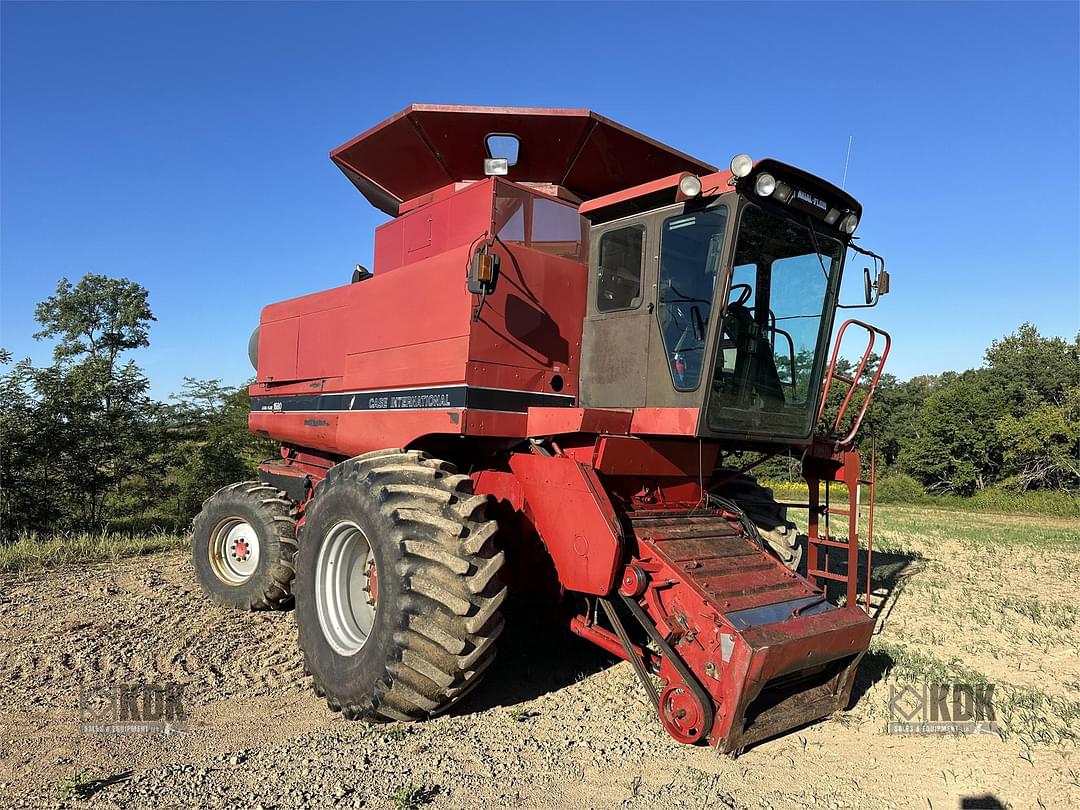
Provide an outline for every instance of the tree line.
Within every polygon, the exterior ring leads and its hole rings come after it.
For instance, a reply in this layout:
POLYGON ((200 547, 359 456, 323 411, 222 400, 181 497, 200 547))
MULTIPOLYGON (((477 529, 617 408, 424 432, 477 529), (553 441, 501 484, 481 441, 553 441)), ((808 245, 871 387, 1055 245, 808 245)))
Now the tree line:
POLYGON ((26 531, 179 529, 187 524, 208 495, 223 485, 253 477, 256 463, 275 454, 274 444, 247 432, 248 398, 246 388, 223 385, 221 381, 187 378, 181 390, 164 403, 150 398, 148 378, 128 354, 149 345, 149 327, 155 319, 149 307, 147 289, 131 281, 87 273, 76 285, 62 278, 55 293, 36 307, 35 318, 41 328, 34 338, 55 340, 52 364, 39 368, 26 358, 14 363, 10 351, 0 350, 0 528, 4 540, 26 531))
MULTIPOLYGON (((246 387, 230 387, 215 379, 186 378, 182 389, 164 402, 151 399, 147 378, 129 354, 148 346, 152 316, 145 287, 128 280, 87 273, 76 285, 62 278, 54 294, 36 306, 37 340, 55 340, 52 363, 41 368, 0 348, 0 531, 4 540, 26 531, 183 528, 216 488, 251 477, 258 462, 275 455, 276 445, 247 432, 249 404, 246 387)), ((907 475, 930 494, 971 495, 990 486, 1077 491, 1080 477, 1080 333, 1072 341, 1042 335, 1028 323, 990 345, 981 368, 901 380, 884 373, 859 436, 864 449, 873 441, 881 475, 907 475)), ((763 469, 764 475, 791 475, 798 464, 778 460, 763 469)), ((844 390, 831 391, 825 417, 834 416, 844 390)), ((848 410, 848 420, 859 409, 861 393, 848 410)), ((855 369, 846 360, 839 371, 851 376, 855 369)), ((810 364, 808 357, 795 359, 798 366, 810 364)))

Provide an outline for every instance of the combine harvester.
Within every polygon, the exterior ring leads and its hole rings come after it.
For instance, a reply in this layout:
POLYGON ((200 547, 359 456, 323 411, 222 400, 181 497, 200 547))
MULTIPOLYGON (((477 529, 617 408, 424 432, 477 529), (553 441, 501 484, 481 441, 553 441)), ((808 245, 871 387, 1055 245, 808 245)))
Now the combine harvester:
POLYGON ((214 600, 247 610, 295 606, 301 647, 317 693, 351 720, 417 720, 444 711, 476 686, 494 658, 508 589, 560 607, 572 632, 631 662, 669 735, 684 743, 705 742, 729 753, 845 708, 874 623, 861 606, 857 575, 859 497, 863 473, 852 442, 888 354, 889 336, 859 320, 843 323, 828 357, 845 255, 851 250, 872 259, 877 273, 864 272, 866 307, 889 290, 883 259, 853 244, 862 206, 845 191, 790 165, 738 155, 725 172, 588 111, 414 105, 333 151, 330 157, 371 204, 393 218, 375 231, 374 274, 358 266, 350 284, 268 306, 252 339, 251 431, 281 443, 281 459, 261 464, 257 480, 228 486, 209 499, 194 524, 193 553, 200 582, 214 600), (805 550, 782 505, 746 473, 759 462, 786 452, 800 458, 810 494, 805 550), (863 330, 868 342, 851 378, 834 371, 843 334, 863 330), (849 385, 838 415, 816 436, 833 380, 849 385), (843 509, 829 503, 830 482, 847 486, 843 509), (829 535, 829 518, 846 523, 846 540, 829 535))

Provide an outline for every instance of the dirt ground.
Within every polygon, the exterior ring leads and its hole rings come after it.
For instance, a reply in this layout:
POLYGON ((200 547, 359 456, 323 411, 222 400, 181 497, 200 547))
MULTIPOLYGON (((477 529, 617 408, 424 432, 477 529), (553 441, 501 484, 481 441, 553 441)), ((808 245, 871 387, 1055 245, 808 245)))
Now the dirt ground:
POLYGON ((670 741, 654 718, 631 669, 574 637, 512 621, 484 685, 452 713, 421 724, 370 726, 345 721, 329 711, 304 682, 292 614, 239 614, 203 600, 185 554, 173 553, 0 580, 0 807, 252 807, 273 808, 688 807, 1080 807, 1080 658, 1077 641, 1080 529, 1074 521, 882 509, 873 605, 879 616, 879 632, 861 670, 852 710, 750 749, 737 759, 670 741), (1001 735, 915 737, 885 734, 890 686, 977 675, 995 683, 995 703, 1005 727, 1001 735), (164 681, 183 683, 188 733, 163 736, 84 734, 79 730, 79 689, 104 684, 164 681), (80 797, 61 800, 77 783, 80 797))

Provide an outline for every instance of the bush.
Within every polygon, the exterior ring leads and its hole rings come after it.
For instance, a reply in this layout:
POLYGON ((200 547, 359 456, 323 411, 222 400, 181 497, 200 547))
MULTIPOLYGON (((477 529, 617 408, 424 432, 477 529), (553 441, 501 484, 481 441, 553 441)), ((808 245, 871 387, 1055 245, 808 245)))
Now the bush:
POLYGON ((979 492, 967 499, 948 499, 965 502, 965 507, 981 511, 1013 513, 1047 514, 1068 517, 1080 517, 1080 497, 1075 493, 1065 491, 1045 490, 1029 490, 1023 493, 999 487, 990 487, 979 492))
POLYGON ((930 498, 917 480, 910 476, 903 474, 893 474, 879 479, 876 485, 875 496, 877 501, 881 503, 922 503, 930 498))

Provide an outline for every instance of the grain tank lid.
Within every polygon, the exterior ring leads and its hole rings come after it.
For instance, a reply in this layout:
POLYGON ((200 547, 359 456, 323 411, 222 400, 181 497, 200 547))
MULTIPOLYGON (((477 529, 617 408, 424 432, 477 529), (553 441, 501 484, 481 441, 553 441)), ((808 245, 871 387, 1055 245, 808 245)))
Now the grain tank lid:
POLYGON ((485 140, 489 134, 512 134, 520 140, 517 163, 509 169, 508 180, 560 185, 585 200, 686 170, 699 174, 717 171, 714 167, 588 110, 430 105, 412 105, 331 152, 331 158, 375 207, 397 217, 400 204, 455 182, 483 179, 483 160, 487 156, 485 140))

